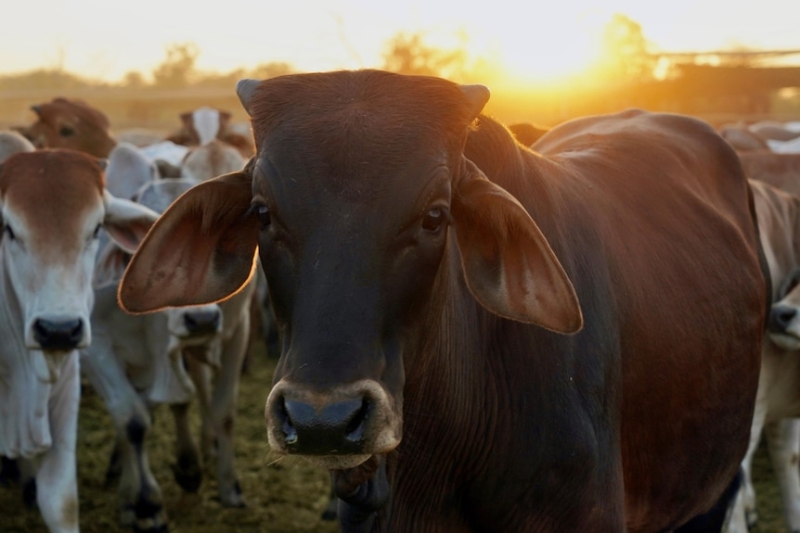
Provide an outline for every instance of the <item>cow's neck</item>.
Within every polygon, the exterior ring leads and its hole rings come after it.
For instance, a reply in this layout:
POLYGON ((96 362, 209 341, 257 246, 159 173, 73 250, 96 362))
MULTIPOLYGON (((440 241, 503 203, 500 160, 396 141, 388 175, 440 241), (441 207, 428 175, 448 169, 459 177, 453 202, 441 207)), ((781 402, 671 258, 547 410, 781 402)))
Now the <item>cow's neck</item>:
POLYGON ((43 352, 26 348, 24 338, 24 317, 19 300, 8 275, 7 258, 0 247, 0 323, 0 454, 12 457, 33 456, 48 449, 52 443, 49 424, 48 400, 52 386, 48 381, 49 373, 43 352))
POLYGON ((11 356, 20 350, 25 350, 23 334, 24 324, 22 307, 19 301, 18 296, 8 275, 7 260, 7 255, 3 253, 2 245, 0 245, 0 289, 2 293, 0 297, 0 360, 11 356))

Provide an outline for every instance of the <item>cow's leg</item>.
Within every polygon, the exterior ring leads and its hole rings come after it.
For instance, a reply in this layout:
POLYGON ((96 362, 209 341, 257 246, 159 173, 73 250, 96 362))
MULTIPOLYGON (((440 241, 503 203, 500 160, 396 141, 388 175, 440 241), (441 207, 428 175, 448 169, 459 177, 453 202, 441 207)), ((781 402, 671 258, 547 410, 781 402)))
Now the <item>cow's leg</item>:
POLYGON ((112 418, 117 434, 116 449, 119 458, 120 480, 118 491, 120 511, 120 521, 123 527, 132 527, 138 531, 158 532, 167 530, 167 518, 164 510, 161 491, 150 469, 145 447, 145 438, 151 426, 151 415, 145 403, 130 383, 121 365, 114 355, 107 337, 95 334, 92 346, 82 359, 83 370, 92 385, 103 400, 112 418))
POLYGON ((23 494, 23 502, 27 508, 34 508, 37 504, 36 466, 34 465, 33 461, 27 458, 20 458, 18 461, 18 465, 20 477, 20 482, 22 486, 23 494))
POLYGON ((744 486, 742 486, 738 492, 726 524, 723 529, 723 533, 748 533, 749 529, 746 519, 744 501, 744 486))
POLYGON ((36 493, 39 510, 51 533, 77 533, 79 529, 76 460, 76 450, 78 415, 80 392, 79 359, 77 352, 72 352, 67 357, 58 380, 53 388, 48 405, 50 426, 52 438, 52 446, 42 457, 36 473, 37 488, 36 493))
POLYGON ((216 436, 212 425, 209 418, 210 405, 212 392, 211 391, 212 370, 208 364, 200 361, 193 357, 185 357, 188 371, 195 386, 197 393, 197 397, 201 422, 201 432, 200 445, 204 460, 206 465, 210 465, 215 461, 217 454, 217 448, 216 436))
POLYGON ((751 425, 750 440, 746 454, 742 462, 742 466, 744 474, 743 485, 741 490, 742 494, 742 502, 744 509, 745 516, 748 527, 755 527, 758 521, 758 513, 756 505, 756 498, 755 491, 752 479, 752 465, 753 459, 759 444, 767 413, 767 400, 765 396, 765 392, 760 386, 756 403, 753 418, 751 425))
POLYGON ((175 480, 185 491, 192 493, 197 492, 202 482, 202 470, 200 465, 198 449, 191 434, 188 415, 190 404, 186 403, 170 405, 175 423, 176 443, 176 448, 175 452, 176 462, 172 467, 175 480))
POLYGON ((9 486, 18 483, 20 480, 20 469, 18 460, 9 458, 5 456, 0 456, 0 486, 9 486))
POLYGON ((104 485, 106 488, 110 488, 116 485, 120 480, 122 472, 121 453, 122 446, 120 434, 118 432, 117 435, 114 447, 111 454, 106 472, 104 485))
POLYGON ((245 505, 240 486, 235 470, 234 460, 235 455, 233 435, 240 377, 242 365, 246 352, 250 326, 249 315, 246 310, 240 316, 234 332, 224 343, 220 369, 215 377, 209 414, 209 419, 217 439, 217 479, 222 504, 231 507, 241 507, 245 505))
POLYGON ((800 455, 800 419, 792 418, 787 418, 765 425, 765 432, 769 453, 779 486, 785 520, 788 528, 792 533, 800 532, 800 471, 798 471, 798 459, 800 455))

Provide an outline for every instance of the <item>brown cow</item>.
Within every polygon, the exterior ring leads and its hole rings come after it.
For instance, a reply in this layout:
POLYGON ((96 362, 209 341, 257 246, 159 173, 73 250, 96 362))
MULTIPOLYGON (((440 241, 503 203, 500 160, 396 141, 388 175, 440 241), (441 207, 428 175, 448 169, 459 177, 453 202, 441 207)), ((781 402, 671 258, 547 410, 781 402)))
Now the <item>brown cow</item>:
POLYGON ((530 146, 540 139, 543 135, 547 133, 550 129, 527 123, 517 123, 507 126, 519 143, 525 146, 530 146))
POLYGON ((284 76, 263 81, 243 80, 236 89, 253 122, 258 156, 243 172, 222 176, 189 190, 161 217, 129 264, 119 292, 122 307, 134 312, 219 300, 238 290, 251 274, 258 249, 282 336, 282 352, 266 407, 269 442, 277 454, 299 454, 333 471, 343 531, 442 532, 504 531, 656 532, 673 530, 711 507, 733 479, 747 446, 756 389, 768 290, 747 183, 735 152, 705 123, 686 117, 635 111, 577 120, 558 126, 537 144, 540 154, 520 147, 506 128, 479 114, 489 95, 485 86, 459 86, 445 80, 366 70, 284 76))
POLYGON ((20 131, 38 148, 67 148, 82 151, 101 158, 106 158, 117 143, 110 130, 110 124, 104 113, 80 100, 58 97, 49 102, 30 107, 37 115, 37 121, 20 131))
POLYGON ((800 153, 777 153, 766 150, 739 153, 739 155, 744 171, 749 178, 767 183, 783 191, 796 195, 800 195, 800 153))
POLYGON ((180 145, 191 146, 202 146, 215 139, 232 146, 239 150, 243 157, 248 158, 252 156, 254 152, 251 136, 235 131, 230 121, 232 116, 229 112, 208 107, 201 107, 193 111, 180 114, 182 126, 179 130, 167 137, 168 140, 180 145))

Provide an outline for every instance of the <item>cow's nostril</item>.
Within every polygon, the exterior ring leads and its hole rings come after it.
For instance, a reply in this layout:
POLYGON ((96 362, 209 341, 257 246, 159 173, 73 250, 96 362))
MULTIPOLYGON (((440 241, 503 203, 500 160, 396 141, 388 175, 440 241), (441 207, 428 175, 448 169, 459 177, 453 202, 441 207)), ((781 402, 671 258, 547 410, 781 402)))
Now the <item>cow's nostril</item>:
POLYGON ((82 319, 62 320, 39 319, 34 321, 33 328, 35 340, 39 343, 43 350, 53 350, 62 351, 76 349, 83 337, 84 327, 82 319))
POLYGON ((283 397, 279 403, 277 415, 281 421, 281 425, 285 441, 287 445, 291 445, 297 443, 297 431, 294 427, 290 416, 286 408, 285 401, 283 397))
POLYGON ((365 397, 362 401, 360 409, 354 413, 350 421, 345 429, 345 434, 348 440, 354 442, 358 442, 362 440, 370 408, 370 403, 365 397))
POLYGON ((184 314, 184 324, 188 333, 193 335, 212 334, 218 331, 221 319, 221 314, 217 311, 199 311, 197 312, 188 312, 184 314))

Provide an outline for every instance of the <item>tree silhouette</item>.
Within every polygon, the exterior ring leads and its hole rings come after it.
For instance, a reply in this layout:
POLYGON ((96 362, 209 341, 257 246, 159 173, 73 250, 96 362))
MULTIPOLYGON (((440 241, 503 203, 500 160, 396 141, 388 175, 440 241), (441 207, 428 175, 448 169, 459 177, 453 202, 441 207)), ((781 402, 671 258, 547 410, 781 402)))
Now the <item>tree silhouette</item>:
POLYGON ((640 24, 621 14, 616 13, 605 27, 603 32, 602 53, 600 60, 601 73, 605 77, 624 82, 635 81, 647 81, 652 79, 658 61, 657 57, 650 53, 651 45, 645 37, 640 24))
POLYGON ((176 43, 168 47, 166 51, 167 55, 166 59, 154 69, 153 74, 154 85, 169 88, 181 88, 191 85, 195 80, 197 74, 195 65, 200 52, 196 44, 192 43, 176 43))
POLYGON ((466 71, 467 55, 463 49, 445 50, 434 47, 425 43, 423 34, 400 32, 387 41, 383 55, 383 69, 403 74, 441 76, 454 79, 463 77, 466 71))

